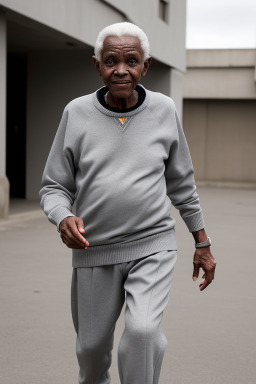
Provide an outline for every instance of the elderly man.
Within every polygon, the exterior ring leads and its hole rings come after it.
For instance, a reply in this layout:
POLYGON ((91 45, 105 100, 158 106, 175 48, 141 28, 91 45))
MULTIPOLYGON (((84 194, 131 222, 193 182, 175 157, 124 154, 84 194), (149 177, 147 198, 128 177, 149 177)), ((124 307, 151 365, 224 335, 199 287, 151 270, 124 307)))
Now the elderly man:
POLYGON ((77 335, 77 356, 80 368, 78 383, 109 384, 111 359, 115 325, 125 301, 125 327, 118 349, 118 366, 121 384, 157 384, 167 341, 161 326, 163 310, 167 304, 177 255, 174 229, 175 221, 170 214, 171 202, 179 211, 195 241, 193 281, 198 278, 200 267, 204 270, 203 280, 199 285, 201 291, 214 279, 215 261, 210 251, 210 240, 206 234, 199 200, 195 185, 191 160, 185 138, 173 102, 169 97, 147 90, 139 84, 141 76, 145 76, 151 63, 147 36, 140 28, 130 23, 118 23, 102 29, 97 38, 93 62, 105 85, 94 93, 73 100, 66 107, 47 161, 42 181, 41 204, 50 221, 56 224, 63 242, 73 250, 73 270, 71 298, 73 320, 77 335), (75 213, 70 210, 76 201, 75 213))

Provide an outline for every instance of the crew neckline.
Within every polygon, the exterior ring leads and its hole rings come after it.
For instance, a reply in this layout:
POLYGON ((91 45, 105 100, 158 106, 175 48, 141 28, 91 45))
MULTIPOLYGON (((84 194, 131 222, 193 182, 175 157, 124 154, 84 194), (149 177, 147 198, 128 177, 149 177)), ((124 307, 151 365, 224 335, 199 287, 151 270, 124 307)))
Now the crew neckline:
POLYGON ((98 90, 97 92, 97 96, 100 103, 107 109, 111 111, 119 113, 120 112, 124 113, 129 112, 136 109, 137 108, 144 102, 146 95, 146 93, 143 87, 137 86, 135 87, 135 91, 137 91, 138 95, 138 99, 135 105, 129 108, 123 109, 121 110, 118 108, 110 106, 106 101, 106 97, 105 97, 109 90, 108 87, 104 87, 98 90))
POLYGON ((104 96, 108 89, 106 86, 104 86, 97 90, 93 95, 93 102, 95 107, 103 113, 110 116, 119 117, 129 117, 134 115, 138 113, 144 109, 148 104, 149 100, 149 95, 147 90, 140 84, 135 88, 141 96, 143 93, 144 95, 143 99, 140 98, 135 106, 128 109, 122 110, 122 111, 116 108, 110 107, 105 103, 104 96), (103 97, 103 103, 100 102, 101 99, 101 102, 103 97), (99 94, 101 98, 99 99, 99 94))

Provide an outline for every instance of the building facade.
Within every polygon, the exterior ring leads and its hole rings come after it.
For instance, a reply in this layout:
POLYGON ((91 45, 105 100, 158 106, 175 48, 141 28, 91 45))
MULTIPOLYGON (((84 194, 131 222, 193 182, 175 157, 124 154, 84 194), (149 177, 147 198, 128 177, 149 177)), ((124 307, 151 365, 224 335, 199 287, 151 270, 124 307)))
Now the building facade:
POLYGON ((142 83, 148 88, 169 95, 174 99, 178 112, 182 114, 182 79, 185 68, 185 34, 186 0, 133 0, 129 1, 121 0, 21 0, 0 0, 0 97, 1 101, 0 118, 0 217, 7 216, 9 196, 18 198, 37 199, 44 165, 65 105, 72 99, 94 91, 102 84, 91 62, 93 48, 98 32, 109 24, 122 21, 129 21, 138 25, 145 31, 149 38, 153 60, 149 73, 142 83))
POLYGON ((256 186, 256 73, 255 69, 256 61, 256 49, 227 50, 187 50, 187 71, 184 77, 183 86, 184 107, 183 112, 183 125, 190 149, 195 170, 195 174, 197 182, 218 184, 256 186))

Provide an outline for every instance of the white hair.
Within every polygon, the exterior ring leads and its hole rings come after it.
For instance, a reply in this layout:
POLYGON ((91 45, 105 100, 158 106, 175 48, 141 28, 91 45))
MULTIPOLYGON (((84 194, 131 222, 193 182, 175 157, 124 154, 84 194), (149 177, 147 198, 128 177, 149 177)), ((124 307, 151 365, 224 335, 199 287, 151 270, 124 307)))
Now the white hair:
POLYGON ((97 61, 100 61, 100 54, 103 47, 104 40, 109 36, 132 36, 137 37, 140 41, 141 47, 144 53, 144 60, 147 60, 150 56, 150 50, 148 38, 144 31, 136 25, 129 22, 119 22, 106 27, 100 31, 96 40, 95 47, 95 56, 97 61))

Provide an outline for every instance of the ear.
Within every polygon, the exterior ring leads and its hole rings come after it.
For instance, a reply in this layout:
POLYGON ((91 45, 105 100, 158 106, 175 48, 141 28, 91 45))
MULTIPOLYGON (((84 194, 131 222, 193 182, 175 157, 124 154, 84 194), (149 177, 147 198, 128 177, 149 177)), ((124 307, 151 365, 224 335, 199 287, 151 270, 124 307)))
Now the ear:
POLYGON ((143 71, 142 74, 143 77, 147 75, 146 74, 152 61, 152 57, 148 58, 146 61, 145 59, 143 71))
POLYGON ((100 76, 101 76, 100 63, 96 58, 95 56, 92 56, 92 61, 99 75, 100 76))

